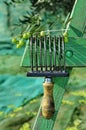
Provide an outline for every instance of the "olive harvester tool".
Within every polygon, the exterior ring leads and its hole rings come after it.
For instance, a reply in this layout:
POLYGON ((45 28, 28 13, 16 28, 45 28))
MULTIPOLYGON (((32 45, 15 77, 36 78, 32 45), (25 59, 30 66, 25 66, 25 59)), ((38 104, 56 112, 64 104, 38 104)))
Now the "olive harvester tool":
MULTIPOLYGON (((66 85, 70 76, 70 73, 73 67, 86 67, 86 11, 85 13, 86 7, 86 0, 75 0, 75 3, 73 7, 72 11, 68 17, 67 18, 65 23, 67 23, 67 24, 64 30, 57 31, 54 35, 48 34, 50 35, 39 36, 37 33, 32 35, 31 36, 27 41, 23 57, 21 66, 29 68, 28 69, 27 76, 30 77, 44 77, 43 88, 44 86, 44 94, 38 113, 32 130, 53 130, 58 111, 65 91, 66 85)), ((54 30, 49 30, 52 31, 54 30)))
POLYGON ((43 84, 44 90, 44 94, 42 102, 42 114, 44 117, 45 118, 50 119, 53 115, 55 111, 55 108, 53 96, 53 90, 54 84, 52 80, 53 80, 53 77, 65 77, 69 75, 65 68, 65 55, 64 51, 65 49, 64 38, 59 36, 60 37, 52 36, 54 37, 48 36, 41 37, 33 36, 29 39, 29 44, 28 44, 30 56, 30 70, 31 71, 27 72, 27 76, 32 77, 45 77, 44 83, 43 84))

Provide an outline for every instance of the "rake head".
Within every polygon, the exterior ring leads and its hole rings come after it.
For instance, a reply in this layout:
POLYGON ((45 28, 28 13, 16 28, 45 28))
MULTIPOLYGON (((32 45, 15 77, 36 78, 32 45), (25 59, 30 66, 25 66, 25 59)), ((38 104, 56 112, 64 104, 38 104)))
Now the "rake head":
POLYGON ((31 36, 29 40, 29 42, 30 42, 28 46, 29 46, 29 52, 30 58, 29 56, 30 61, 29 72, 28 71, 27 76, 34 77, 53 77, 64 76, 62 77, 68 76, 68 74, 65 69, 66 69, 65 64, 65 47, 64 40, 63 36, 57 36, 59 37, 54 36, 50 37, 52 36, 46 36, 48 35, 41 37, 37 37, 37 35, 33 36, 31 36))

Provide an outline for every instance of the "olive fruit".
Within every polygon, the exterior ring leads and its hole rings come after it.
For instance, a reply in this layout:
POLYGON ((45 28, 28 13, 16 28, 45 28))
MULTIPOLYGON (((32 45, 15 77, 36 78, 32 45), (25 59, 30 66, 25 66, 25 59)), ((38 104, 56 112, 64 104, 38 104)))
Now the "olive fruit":
POLYGON ((27 33, 24 33, 23 36, 24 39, 27 39, 28 38, 27 33))
POLYGON ((32 33, 28 32, 27 33, 28 38, 32 35, 30 34, 32 33))
POLYGON ((64 42, 67 43, 68 41, 68 35, 66 31, 63 35, 64 39, 64 42))
POLYGON ((25 33, 24 32, 23 37, 24 39, 28 39, 31 35, 31 33, 29 32, 25 33))
POLYGON ((25 43, 24 39, 20 39, 16 47, 18 48, 22 47, 25 43))
POLYGON ((16 48, 20 48, 21 46, 22 45, 18 44, 17 43, 16 48))
POLYGON ((17 44, 18 42, 17 38, 12 38, 12 43, 13 43, 17 44))
POLYGON ((67 43, 68 41, 68 37, 64 37, 64 42, 67 43))
POLYGON ((41 31, 40 34, 40 36, 45 36, 45 32, 43 31, 41 31))
POLYGON ((24 43, 24 39, 20 39, 19 42, 20 45, 23 46, 25 42, 24 43))

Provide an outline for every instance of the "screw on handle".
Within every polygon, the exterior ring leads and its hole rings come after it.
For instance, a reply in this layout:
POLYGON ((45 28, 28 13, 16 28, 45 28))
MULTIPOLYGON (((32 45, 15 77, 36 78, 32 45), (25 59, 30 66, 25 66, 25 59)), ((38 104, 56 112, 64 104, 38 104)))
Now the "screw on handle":
POLYGON ((42 113, 43 117, 47 119, 51 119, 55 111, 54 103, 53 94, 53 90, 54 84, 52 82, 48 83, 50 82, 45 82, 43 83, 44 91, 44 95, 42 101, 42 113))

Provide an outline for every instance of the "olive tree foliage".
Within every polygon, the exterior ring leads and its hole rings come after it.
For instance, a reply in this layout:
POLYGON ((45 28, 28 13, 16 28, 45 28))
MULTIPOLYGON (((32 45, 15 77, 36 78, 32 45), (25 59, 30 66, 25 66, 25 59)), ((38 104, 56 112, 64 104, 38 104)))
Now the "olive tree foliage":
MULTIPOLYGON (((68 13, 69 12, 70 12, 73 6, 75 0, 7 0, 9 1, 4 0, 4 1, 7 6, 8 7, 12 9, 12 7, 14 11, 17 10, 17 14, 15 18, 13 13, 13 17, 18 20, 12 20, 16 22, 13 22, 13 26, 12 30, 14 27, 16 31, 17 29, 17 32, 13 30, 13 33, 21 32, 21 33, 26 30, 29 31, 35 32, 33 31, 40 32, 42 30, 54 30, 58 29, 62 27, 66 17, 68 13)), ((10 21, 11 20, 8 20, 8 25, 10 21)))

